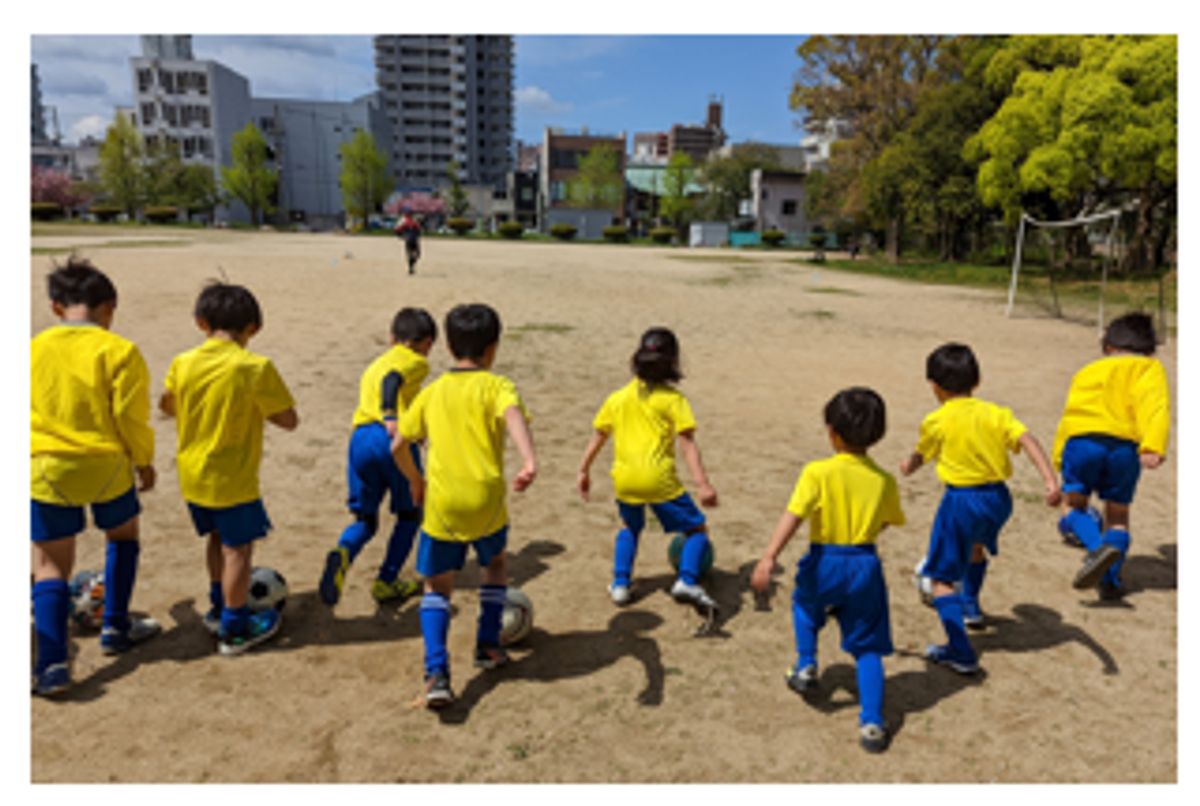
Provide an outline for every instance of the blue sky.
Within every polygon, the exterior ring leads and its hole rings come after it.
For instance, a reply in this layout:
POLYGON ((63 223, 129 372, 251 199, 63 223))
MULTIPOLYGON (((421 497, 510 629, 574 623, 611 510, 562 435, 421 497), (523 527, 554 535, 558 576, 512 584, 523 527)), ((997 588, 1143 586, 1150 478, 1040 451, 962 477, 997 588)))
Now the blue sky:
MULTIPOLYGON (((794 51, 802 36, 516 36, 516 137, 526 141, 540 141, 544 125, 609 133, 665 130, 675 123, 702 123, 710 94, 724 97, 724 126, 734 141, 751 139, 790 144, 798 141, 797 115, 787 108, 787 97, 798 61, 794 51)), ((370 36, 277 36, 257 35, 195 35, 192 47, 197 58, 218 60, 249 78, 254 95, 326 99, 350 99, 375 89, 370 36)), ((32 61, 38 65, 44 102, 57 108, 61 131, 68 142, 90 133, 100 137, 112 118, 114 106, 132 104, 129 58, 140 53, 136 35, 35 35, 30 38, 32 61)))

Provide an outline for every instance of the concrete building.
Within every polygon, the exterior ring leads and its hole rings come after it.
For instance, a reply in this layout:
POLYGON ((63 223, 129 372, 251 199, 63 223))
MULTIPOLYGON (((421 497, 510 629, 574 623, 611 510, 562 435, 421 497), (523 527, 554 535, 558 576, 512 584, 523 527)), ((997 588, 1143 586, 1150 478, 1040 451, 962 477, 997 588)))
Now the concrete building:
POLYGON ((668 158, 678 152, 687 153, 696 164, 704 162, 710 152, 722 146, 725 141, 725 133, 722 127, 722 103, 719 99, 711 98, 707 108, 706 122, 702 125, 674 124, 668 132, 668 158))
MULTIPOLYGON (((568 207, 568 183, 577 175, 579 160, 597 145, 610 145, 618 156, 618 172, 624 176, 626 137, 624 131, 616 135, 590 134, 585 128, 575 134, 547 127, 544 131, 539 172, 540 193, 543 210, 568 207)), ((621 199, 611 208, 614 219, 621 217, 624 205, 624 192, 622 188, 621 199)))
POLYGON ((513 119, 513 37, 504 36, 446 35, 382 35, 374 37, 376 79, 381 101, 393 135, 389 157, 392 173, 400 189, 431 189, 448 184, 447 165, 452 160, 459 164, 463 182, 504 188, 506 174, 512 169, 513 119))
POLYGON ((515 170, 519 172, 531 172, 536 173, 540 163, 541 145, 536 143, 525 143, 518 140, 516 143, 516 151, 517 157, 515 170))
POLYGON ((756 229, 759 233, 771 229, 778 229, 788 234, 790 238, 797 240, 806 238, 812 227, 804 213, 805 177, 803 173, 782 171, 765 171, 756 168, 751 175, 751 196, 749 212, 755 221, 756 229))
POLYGON ((654 165, 665 164, 669 158, 670 150, 669 135, 665 132, 640 132, 633 135, 632 153, 630 159, 630 165, 654 165))
POLYGON ((48 141, 45 123, 45 110, 43 106, 42 95, 40 87, 40 81, 36 64, 31 64, 31 144, 37 145, 48 141))
POLYGON ((790 171, 803 172, 807 171, 807 158, 808 152, 801 146, 765 143, 754 141, 746 141, 735 144, 731 143, 723 146, 714 152, 715 157, 728 158, 740 152, 751 149, 768 149, 773 152, 782 170, 790 171))
POLYGON ((805 163, 803 167, 805 171, 823 170, 829 163, 832 144, 851 135, 851 128, 848 121, 835 118, 823 121, 810 119, 804 123, 806 133, 799 143, 805 155, 805 163))

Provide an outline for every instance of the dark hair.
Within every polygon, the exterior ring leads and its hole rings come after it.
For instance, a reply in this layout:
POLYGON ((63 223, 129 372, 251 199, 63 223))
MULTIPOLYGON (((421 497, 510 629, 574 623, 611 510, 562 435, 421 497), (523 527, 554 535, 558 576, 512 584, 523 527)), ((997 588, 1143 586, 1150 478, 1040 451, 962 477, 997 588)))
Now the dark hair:
POLYGON ((1157 340, 1152 318, 1144 313, 1130 313, 1113 320, 1108 326, 1103 337, 1102 344, 1113 349, 1147 355, 1152 355, 1156 350, 1157 340))
POLYGON ((214 281, 205 287, 197 299, 194 310, 194 315, 214 331, 241 332, 251 326, 261 328, 263 322, 261 310, 257 301, 251 292, 242 286, 214 281))
POLYGON ((489 347, 499 341, 502 328, 499 316, 495 310, 486 304, 477 303, 458 305, 447 314, 445 322, 446 335, 451 353, 457 359, 480 359, 489 347))
POLYGON ((865 450, 880 440, 886 432, 886 409, 884 401, 878 393, 866 387, 852 387, 841 391, 828 401, 824 409, 824 422, 852 449, 865 450))
POLYGON ((679 348, 677 339, 672 331, 663 327, 655 327, 648 330, 642 335, 638 348, 631 358, 631 370, 639 378, 651 384, 659 384, 679 381, 683 376, 679 367, 679 348))
POLYGON ((944 390, 953 394, 968 394, 979 384, 980 372, 976 357, 969 346, 957 343, 948 343, 939 347, 929 354, 926 364, 926 378, 935 383, 944 390))
POLYGON ((398 311, 392 321, 391 332, 395 341, 402 344, 413 343, 428 338, 436 340, 438 332, 436 322, 425 309, 406 307, 398 311))
POLYGON ((114 285, 109 278, 86 259, 71 256, 65 265, 57 266, 47 277, 48 295, 52 301, 64 307, 81 304, 93 309, 106 303, 117 303, 117 293, 114 285))

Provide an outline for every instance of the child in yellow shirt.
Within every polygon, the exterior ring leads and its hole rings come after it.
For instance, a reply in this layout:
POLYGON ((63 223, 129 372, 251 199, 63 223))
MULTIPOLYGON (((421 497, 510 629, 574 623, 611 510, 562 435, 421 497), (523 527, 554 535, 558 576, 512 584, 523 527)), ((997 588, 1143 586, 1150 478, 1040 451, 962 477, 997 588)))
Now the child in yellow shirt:
POLYGON ((1104 357, 1085 366, 1073 377, 1051 455, 1062 474, 1062 488, 1066 496, 1066 511, 1058 526, 1065 538, 1076 541, 1090 552, 1072 584, 1080 590, 1098 586, 1101 600, 1116 600, 1125 595, 1119 572, 1130 547, 1129 524, 1130 507, 1142 468, 1155 469, 1165 461, 1170 422, 1170 402, 1165 368, 1154 356, 1156 336, 1150 316, 1134 312, 1111 321, 1101 342, 1104 357), (1104 530, 1088 512, 1088 500, 1094 491, 1105 504, 1104 530))

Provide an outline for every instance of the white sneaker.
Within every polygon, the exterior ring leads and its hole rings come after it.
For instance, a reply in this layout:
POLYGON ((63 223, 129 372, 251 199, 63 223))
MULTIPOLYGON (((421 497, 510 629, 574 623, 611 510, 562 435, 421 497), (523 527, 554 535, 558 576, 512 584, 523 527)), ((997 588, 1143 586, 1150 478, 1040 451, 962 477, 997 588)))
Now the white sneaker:
POLYGON ((623 607, 630 603, 631 599, 630 587, 625 585, 619 585, 615 583, 611 583, 608 587, 608 591, 613 602, 616 606, 623 607))
POLYGON ((717 604, 705 591, 699 584, 687 584, 681 579, 677 579, 671 590, 671 595, 677 602, 690 604, 704 615, 711 615, 718 610, 717 604))

